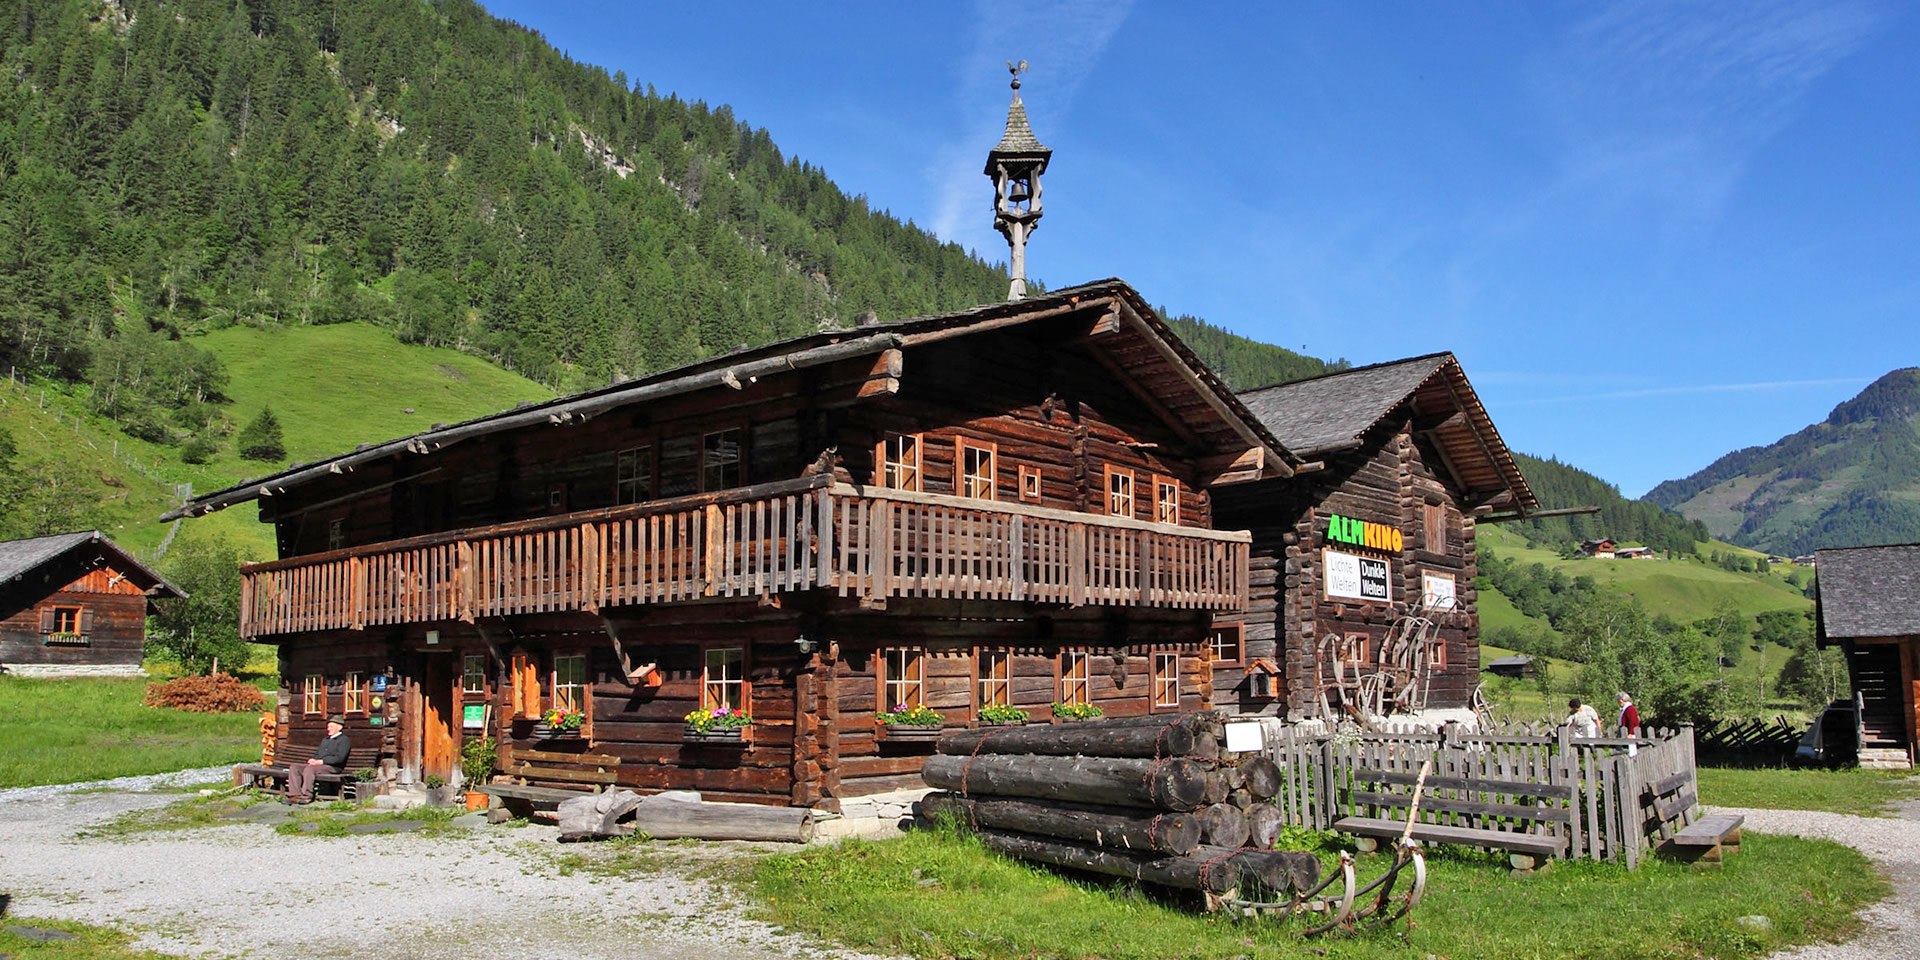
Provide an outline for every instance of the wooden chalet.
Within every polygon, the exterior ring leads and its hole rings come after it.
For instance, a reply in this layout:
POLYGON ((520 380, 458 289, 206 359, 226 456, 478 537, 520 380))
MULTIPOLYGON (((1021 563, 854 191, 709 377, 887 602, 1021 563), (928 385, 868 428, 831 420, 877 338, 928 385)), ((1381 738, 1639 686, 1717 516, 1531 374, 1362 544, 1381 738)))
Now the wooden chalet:
POLYGON ((253 499, 276 531, 281 559, 244 568, 241 627, 246 637, 280 646, 282 739, 316 741, 325 715, 346 713, 355 739, 415 776, 451 776, 462 741, 491 732, 503 741, 503 771, 533 785, 698 789, 711 798, 836 809, 842 799, 913 784, 930 744, 886 735, 875 710, 920 703, 944 713, 948 727, 971 726, 984 705, 1015 704, 1048 723, 1051 703, 1097 703, 1111 716, 1208 707, 1214 694, 1206 641, 1213 615, 1241 610, 1247 591, 1249 534, 1216 524, 1214 500, 1221 485, 1288 475, 1288 454, 1122 281, 1111 280, 964 312, 820 333, 365 448, 202 497, 180 511, 192 516, 253 499), (689 739, 683 715, 724 705, 755 718, 738 746, 689 739), (583 707, 589 716, 578 740, 532 741, 537 716, 552 705, 583 707))
POLYGON ((1538 504, 1453 354, 1441 353, 1329 374, 1240 395, 1265 428, 1304 463, 1295 479, 1223 487, 1215 493, 1216 524, 1252 531, 1251 592, 1246 611, 1223 613, 1213 634, 1215 703, 1246 713, 1304 718, 1343 713, 1359 699, 1374 711, 1467 705, 1479 677, 1475 523, 1492 518, 1514 517, 1538 504))
POLYGON ((156 599, 185 597, 184 593, 126 553, 99 531, 90 531, 0 542, 0 668, 26 676, 142 676, 146 620, 156 599))
POLYGON ((1817 550, 1816 618, 1820 646, 1837 646, 1844 652, 1854 696, 1861 765, 1907 769, 1920 754, 1920 544, 1817 550))

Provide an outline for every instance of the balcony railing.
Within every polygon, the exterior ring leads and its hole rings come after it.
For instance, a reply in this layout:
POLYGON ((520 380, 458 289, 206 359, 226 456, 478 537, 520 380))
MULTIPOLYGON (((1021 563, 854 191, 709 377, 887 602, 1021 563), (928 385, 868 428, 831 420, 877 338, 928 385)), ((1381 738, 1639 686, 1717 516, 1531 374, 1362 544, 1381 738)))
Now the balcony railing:
POLYGON ((865 599, 938 597, 1237 611, 1246 603, 1249 535, 1010 504, 833 483, 824 476, 711 494, 440 534, 243 567, 241 631, 250 636, 565 611, 826 589, 865 599))

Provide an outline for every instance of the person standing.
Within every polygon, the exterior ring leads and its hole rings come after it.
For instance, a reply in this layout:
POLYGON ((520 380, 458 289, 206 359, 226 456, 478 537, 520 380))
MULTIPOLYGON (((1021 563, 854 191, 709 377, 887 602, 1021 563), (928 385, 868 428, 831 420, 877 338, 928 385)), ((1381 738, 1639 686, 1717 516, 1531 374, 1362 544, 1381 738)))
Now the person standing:
POLYGON ((1617 693, 1616 697, 1619 707, 1618 726, 1624 729, 1628 736, 1639 736, 1640 720, 1638 712, 1629 695, 1625 691, 1617 693))
POLYGON ((1598 714, 1591 705, 1585 704, 1576 697, 1567 701, 1570 713, 1567 719, 1571 737, 1593 739, 1599 737, 1600 725, 1598 714))
POLYGON ((290 765, 287 778, 289 803, 299 804, 311 802, 316 776, 321 773, 337 774, 344 771, 351 749, 350 741, 346 734, 344 717, 335 715, 328 718, 326 725, 327 735, 315 750, 314 756, 302 764, 290 765))

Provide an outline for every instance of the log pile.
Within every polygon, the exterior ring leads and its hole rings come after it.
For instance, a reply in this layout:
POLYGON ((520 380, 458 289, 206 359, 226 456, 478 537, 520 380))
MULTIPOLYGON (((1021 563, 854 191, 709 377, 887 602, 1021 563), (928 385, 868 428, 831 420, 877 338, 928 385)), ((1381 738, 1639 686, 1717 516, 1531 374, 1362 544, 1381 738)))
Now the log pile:
POLYGON ((1282 820, 1272 801, 1282 784, 1278 767, 1266 756, 1231 757, 1224 752, 1222 722, 1214 714, 1188 713, 1046 725, 956 731, 942 736, 921 775, 936 791, 921 801, 916 812, 923 823, 949 818, 977 835, 987 848, 1023 859, 1201 893, 1209 910, 1231 900, 1288 901, 1321 885, 1319 860, 1310 853, 1271 850, 1282 820))

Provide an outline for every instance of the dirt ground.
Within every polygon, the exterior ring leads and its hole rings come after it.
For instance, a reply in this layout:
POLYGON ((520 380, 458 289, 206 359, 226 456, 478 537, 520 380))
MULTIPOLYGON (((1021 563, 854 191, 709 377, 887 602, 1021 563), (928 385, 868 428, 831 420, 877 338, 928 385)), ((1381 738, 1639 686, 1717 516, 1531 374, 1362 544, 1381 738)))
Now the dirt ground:
MULTIPOLYGON (((0 894, 11 895, 10 916, 68 919, 112 926, 135 935, 138 947, 184 956, 317 958, 380 955, 453 960, 496 958, 611 960, 720 957, 736 960, 862 957, 786 934, 751 919, 707 875, 722 861, 755 855, 745 844, 642 847, 649 872, 609 875, 581 867, 579 858, 604 857, 606 845, 559 845, 553 827, 482 827, 434 836, 408 834, 332 837, 281 835, 267 825, 239 821, 175 831, 86 838, 78 833, 132 811, 159 807, 183 799, 178 792, 156 792, 163 778, 133 778, 114 787, 0 789, 0 894)), ((194 783, 218 779, 218 771, 193 771, 172 778, 194 783)))

